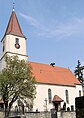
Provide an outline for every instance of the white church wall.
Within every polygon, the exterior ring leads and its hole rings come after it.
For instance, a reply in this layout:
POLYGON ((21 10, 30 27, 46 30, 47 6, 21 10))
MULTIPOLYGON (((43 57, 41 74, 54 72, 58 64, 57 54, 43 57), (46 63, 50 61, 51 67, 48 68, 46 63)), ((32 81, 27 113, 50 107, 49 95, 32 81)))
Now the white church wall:
MULTIPOLYGON (((64 102, 66 103, 66 109, 67 107, 71 108, 71 105, 73 105, 75 109, 75 97, 78 97, 80 95, 75 93, 77 93, 77 91, 81 90, 82 93, 81 85, 79 88, 79 85, 76 89, 76 86, 67 86, 55 85, 41 84, 36 84, 36 88, 37 86, 36 91, 37 91, 36 98, 34 101, 34 107, 33 107, 35 112, 36 108, 37 109, 40 111, 44 111, 45 109, 45 104, 46 106, 45 101, 46 98, 48 100, 48 89, 51 89, 52 93, 52 100, 55 94, 56 95, 57 95, 65 101, 60 104, 62 109, 64 102), (65 90, 68 90, 69 96, 69 102, 67 105, 66 100, 65 90)), ((47 109, 49 110, 55 107, 52 105, 54 104, 50 103, 48 102, 50 101, 47 101, 47 109)))
POLYGON ((12 35, 6 35, 6 51, 12 52, 24 55, 26 55, 26 42, 25 38, 20 37, 12 35), (15 42, 16 44, 15 40, 16 38, 20 38, 19 39, 20 48, 18 49, 15 48, 15 42))
POLYGON ((28 61, 28 56, 26 54, 26 39, 24 38, 13 35, 6 35, 2 41, 2 45, 1 58, 4 59, 2 58, 5 54, 5 53, 9 55, 10 56, 16 56, 16 54, 21 61, 23 59, 28 61), (20 47, 18 50, 15 46, 16 40, 17 37, 19 39, 19 43, 20 47), (3 49, 3 44, 4 44, 4 52, 3 49), (3 43, 3 42, 4 42, 4 43, 3 43))
POLYGON ((83 96, 83 90, 82 85, 76 85, 76 96, 79 96, 79 91, 81 91, 81 96, 83 96))
POLYGON ((7 53, 8 56, 16 56, 20 59, 18 60, 22 60, 25 59, 23 60, 28 61, 28 57, 26 56, 21 55, 13 53, 7 53))
POLYGON ((1 72, 3 68, 4 69, 6 67, 6 63, 4 57, 1 61, 0 59, 0 70, 1 72))

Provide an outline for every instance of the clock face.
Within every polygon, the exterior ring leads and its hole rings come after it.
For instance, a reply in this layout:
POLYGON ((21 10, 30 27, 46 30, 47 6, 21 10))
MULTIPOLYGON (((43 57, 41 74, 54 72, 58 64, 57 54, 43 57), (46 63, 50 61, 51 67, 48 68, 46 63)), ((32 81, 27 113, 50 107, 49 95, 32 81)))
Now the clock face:
POLYGON ((16 43, 15 46, 18 50, 20 47, 19 43, 16 43))

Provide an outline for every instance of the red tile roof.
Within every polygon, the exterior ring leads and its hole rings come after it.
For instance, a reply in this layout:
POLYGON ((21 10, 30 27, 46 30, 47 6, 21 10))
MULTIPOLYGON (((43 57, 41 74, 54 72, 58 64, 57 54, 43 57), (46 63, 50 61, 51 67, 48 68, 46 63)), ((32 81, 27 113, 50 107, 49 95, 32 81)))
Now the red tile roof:
POLYGON ((53 99, 53 102, 62 102, 63 100, 57 95, 55 95, 53 99))
POLYGON ((36 77, 36 81, 39 83, 55 84, 60 85, 64 85, 75 86, 75 84, 80 84, 80 82, 78 80, 69 69, 55 66, 48 65, 46 64, 42 64, 34 62, 29 62, 29 64, 30 64, 32 68, 32 72, 35 77, 36 77))
POLYGON ((11 34, 16 35, 21 37, 25 37, 23 34, 18 21, 16 14, 13 10, 8 24, 5 34, 6 35, 7 34, 11 34))

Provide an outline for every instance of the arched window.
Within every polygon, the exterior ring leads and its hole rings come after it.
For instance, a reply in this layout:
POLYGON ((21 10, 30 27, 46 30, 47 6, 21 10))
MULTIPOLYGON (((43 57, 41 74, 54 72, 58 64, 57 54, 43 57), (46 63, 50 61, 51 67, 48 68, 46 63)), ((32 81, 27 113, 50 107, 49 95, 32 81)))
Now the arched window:
POLYGON ((79 97, 81 97, 81 90, 79 90, 79 97))
POLYGON ((19 39, 17 38, 16 37, 15 44, 19 44, 19 39))
POLYGON ((19 49, 20 48, 19 39, 20 38, 16 38, 15 41, 15 45, 16 49, 19 49))
POLYGON ((5 50, 5 39, 3 42, 3 53, 5 50))
POLYGON ((52 96, 51 89, 48 89, 48 98, 50 104, 52 101, 52 96))
POLYGON ((69 103, 69 97, 68 90, 65 90, 66 102, 67 103, 69 103))

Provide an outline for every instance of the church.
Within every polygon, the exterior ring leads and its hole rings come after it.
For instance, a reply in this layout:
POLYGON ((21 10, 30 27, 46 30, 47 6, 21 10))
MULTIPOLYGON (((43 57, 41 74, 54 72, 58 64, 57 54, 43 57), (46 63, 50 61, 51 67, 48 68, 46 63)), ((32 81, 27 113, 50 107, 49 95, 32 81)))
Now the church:
POLYGON ((58 67, 54 65, 54 63, 49 64, 51 65, 45 64, 34 62, 29 62, 28 60, 28 57, 26 53, 26 38, 24 34, 23 35, 22 30, 21 28, 17 17, 14 8, 13 10, 10 17, 6 30, 3 37, 1 41, 2 49, 1 51, 2 53, 0 60, 0 64, 1 68, 0 67, 1 71, 3 69, 5 64, 4 63, 4 56, 7 55, 11 55, 9 56, 16 55, 17 55, 21 61, 23 59, 28 61, 28 62, 31 66, 32 68, 32 72, 34 75, 36 79, 36 93, 37 91, 36 97, 34 100, 33 106, 32 110, 34 111, 38 110, 39 111, 50 111, 51 109, 55 109, 59 111, 59 110, 63 109, 64 104, 66 104, 66 109, 75 109, 75 98, 83 95, 82 90, 82 86, 78 80, 68 68, 58 67))

